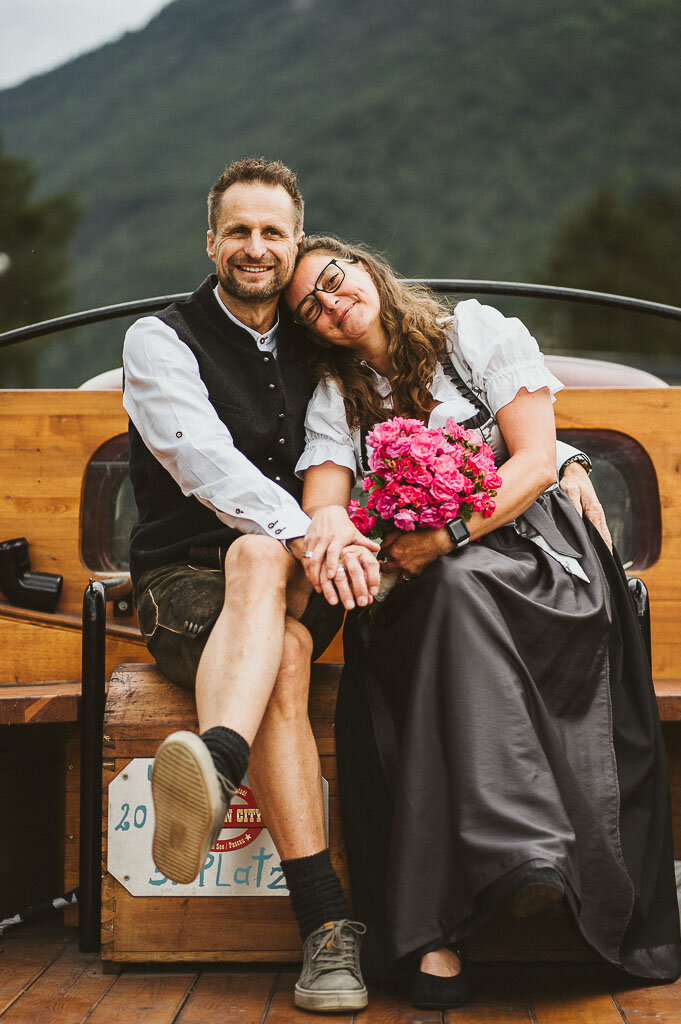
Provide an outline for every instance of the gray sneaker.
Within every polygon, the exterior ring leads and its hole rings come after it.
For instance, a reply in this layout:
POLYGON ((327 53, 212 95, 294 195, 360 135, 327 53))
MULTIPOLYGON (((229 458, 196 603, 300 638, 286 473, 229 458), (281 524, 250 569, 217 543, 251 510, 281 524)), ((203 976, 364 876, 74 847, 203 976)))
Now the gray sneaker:
POLYGON ((325 923, 309 935, 304 944, 303 969, 294 990, 294 1001, 296 1006, 308 1010, 324 1012, 358 1010, 367 1006, 367 991, 361 974, 359 962, 360 938, 366 931, 365 926, 359 922, 344 919, 325 923))
POLYGON ((218 777, 210 752, 198 735, 181 730, 172 734, 162 743, 156 754, 152 770, 151 785, 155 814, 155 825, 152 846, 152 854, 155 865, 166 877, 178 883, 189 884, 199 875, 211 847, 219 835, 223 825, 227 806, 221 782, 234 794, 237 790, 226 780, 218 777))

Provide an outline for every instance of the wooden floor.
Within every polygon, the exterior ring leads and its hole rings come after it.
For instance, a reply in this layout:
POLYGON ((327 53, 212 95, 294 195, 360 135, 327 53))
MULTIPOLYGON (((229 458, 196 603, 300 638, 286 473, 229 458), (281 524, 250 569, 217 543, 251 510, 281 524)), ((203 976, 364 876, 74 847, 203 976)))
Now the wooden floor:
POLYGON ((371 991, 369 1007, 358 1014, 322 1016, 294 1009, 291 996, 298 970, 265 966, 130 969, 119 975, 104 975, 98 955, 80 954, 74 930, 42 923, 15 928, 0 939, 0 1019, 3 1024, 184 1024, 320 1024, 324 1022, 368 1024, 453 1024, 458 1021, 473 1024, 621 1024, 681 1024, 681 981, 671 986, 644 987, 627 984, 617 972, 580 965, 474 965, 471 971, 476 992, 470 1006, 445 1013, 419 1011, 382 992, 371 991))

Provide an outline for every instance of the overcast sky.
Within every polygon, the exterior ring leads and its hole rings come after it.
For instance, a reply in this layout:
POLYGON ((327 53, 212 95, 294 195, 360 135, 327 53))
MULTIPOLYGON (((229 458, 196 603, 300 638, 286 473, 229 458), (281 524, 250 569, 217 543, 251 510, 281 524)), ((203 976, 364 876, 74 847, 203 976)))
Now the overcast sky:
POLYGON ((47 71, 78 55, 119 37, 126 31, 138 29, 146 24, 159 10, 168 5, 171 0, 0 0, 0 89, 17 84, 33 75, 47 71))

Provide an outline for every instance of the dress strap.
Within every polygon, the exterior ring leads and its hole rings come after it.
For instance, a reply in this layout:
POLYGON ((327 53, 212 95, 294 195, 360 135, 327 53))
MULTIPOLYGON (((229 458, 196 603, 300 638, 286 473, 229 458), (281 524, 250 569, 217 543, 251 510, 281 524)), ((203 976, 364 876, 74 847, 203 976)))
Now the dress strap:
POLYGON ((362 427, 360 433, 360 453, 361 469, 364 475, 367 475, 370 471, 368 459, 367 436, 371 428, 367 427, 362 427))

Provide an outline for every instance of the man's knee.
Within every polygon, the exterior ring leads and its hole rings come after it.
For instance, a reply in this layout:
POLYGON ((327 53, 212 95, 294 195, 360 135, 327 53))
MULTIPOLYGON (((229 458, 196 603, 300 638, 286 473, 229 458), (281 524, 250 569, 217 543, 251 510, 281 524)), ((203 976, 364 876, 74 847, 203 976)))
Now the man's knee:
POLYGON ((306 715, 309 688, 310 666, 313 644, 309 631, 297 620, 287 618, 282 659, 280 668, 272 695, 271 701, 278 712, 287 715, 298 715, 303 711, 306 715))
POLYGON ((229 548, 226 554, 224 568, 226 580, 233 583, 237 581, 247 585, 285 588, 290 557, 281 543, 271 538, 259 535, 246 534, 236 540, 229 548))

